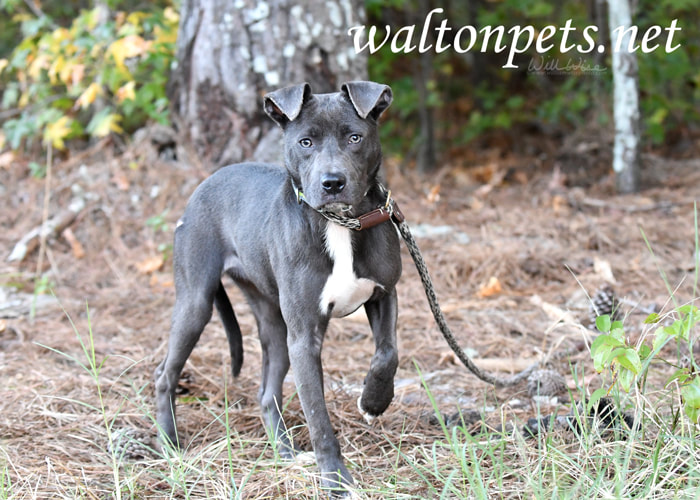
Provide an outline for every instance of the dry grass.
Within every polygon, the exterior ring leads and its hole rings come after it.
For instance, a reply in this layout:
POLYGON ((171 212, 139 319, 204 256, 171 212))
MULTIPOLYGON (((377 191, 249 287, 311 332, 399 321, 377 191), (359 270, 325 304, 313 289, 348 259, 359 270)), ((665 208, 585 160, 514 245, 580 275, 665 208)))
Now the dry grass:
MULTIPOLYGON (((216 317, 208 327, 187 366, 178 418, 188 447, 183 456, 165 456, 157 449, 138 459, 109 452, 126 429, 154 449, 152 372, 164 353, 173 295, 169 260, 163 268, 144 273, 136 265, 161 252, 189 195, 204 174, 185 163, 162 165, 148 148, 113 157, 103 151, 81 158, 85 165, 65 163, 56 166, 50 207, 54 210, 68 202, 77 184, 90 195, 89 203, 72 228, 86 255, 77 259, 68 241, 49 241, 46 274, 60 303, 42 302, 33 321, 28 316, 36 254, 20 265, 0 264, 0 284, 14 305, 0 310, 0 492, 0 498, 315 498, 317 479, 313 463, 277 461, 262 428, 256 401, 260 363, 253 318, 237 290, 228 287, 245 336, 246 360, 241 377, 231 378, 223 328, 216 317), (155 215, 170 225, 167 231, 144 222, 155 215), (89 367, 90 339, 94 342, 94 367, 89 367)), ((636 407, 654 429, 625 442, 560 432, 530 440, 500 424, 521 423, 539 411, 522 387, 500 391, 481 383, 454 362, 432 320, 410 259, 404 254, 404 274, 399 286, 399 336, 401 360, 396 382, 397 397, 385 415, 368 426, 354 407, 373 350, 367 324, 353 317, 332 323, 324 349, 327 404, 361 498, 623 498, 645 490, 650 498, 694 498, 698 479, 694 429, 673 430, 674 439, 660 439, 665 420, 654 397, 636 407), (489 428, 472 436, 459 426, 443 429, 432 417, 435 405, 444 414, 482 412, 489 428), (649 470, 650 459, 664 465, 649 470), (650 483, 653 470, 664 471, 650 483)), ((454 332, 482 358, 535 359, 549 352, 572 348, 583 340, 581 328, 557 322, 532 296, 570 312, 581 322, 587 315, 587 298, 571 275, 572 271, 590 293, 606 281, 597 262, 607 262, 615 275, 617 293, 641 304, 664 304, 669 296, 638 231, 642 226, 680 299, 691 299, 693 252, 692 201, 700 198, 699 162, 674 163, 651 159, 648 189, 638 196, 613 196, 609 182, 584 190, 549 185, 550 175, 533 176, 526 184, 499 184, 487 193, 468 181, 470 172, 457 170, 444 176, 439 202, 427 200, 432 184, 392 175, 392 190, 411 223, 448 224, 471 238, 466 245, 449 236, 419 240, 454 332), (480 287, 496 276, 504 291, 493 296, 479 296, 480 287), (606 200, 603 208, 584 203, 591 199, 606 200)), ((8 255, 15 241, 40 222, 43 183, 30 177, 22 161, 0 172, 8 203, 0 216, 0 250, 8 255)), ((554 364, 574 387, 573 372, 579 375, 578 385, 599 386, 586 350, 554 364)), ((310 449, 302 412, 288 376, 286 418, 302 448, 310 449)), ((628 329, 636 336, 645 314, 628 308, 628 329)))

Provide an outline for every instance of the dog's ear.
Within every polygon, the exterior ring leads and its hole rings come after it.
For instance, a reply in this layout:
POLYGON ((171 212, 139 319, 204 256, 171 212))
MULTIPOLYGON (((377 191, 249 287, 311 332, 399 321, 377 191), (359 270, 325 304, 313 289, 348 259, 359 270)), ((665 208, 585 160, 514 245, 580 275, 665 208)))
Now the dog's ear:
POLYGON ((283 128, 290 122, 297 118, 305 101, 307 100, 311 93, 311 89, 309 83, 305 83, 297 85, 286 87, 269 93, 264 96, 264 110, 268 116, 283 128))
POLYGON ((368 81, 353 81, 342 84, 341 89, 349 98, 359 116, 364 119, 370 117, 377 120, 384 110, 388 108, 394 98, 390 87, 386 85, 368 81))

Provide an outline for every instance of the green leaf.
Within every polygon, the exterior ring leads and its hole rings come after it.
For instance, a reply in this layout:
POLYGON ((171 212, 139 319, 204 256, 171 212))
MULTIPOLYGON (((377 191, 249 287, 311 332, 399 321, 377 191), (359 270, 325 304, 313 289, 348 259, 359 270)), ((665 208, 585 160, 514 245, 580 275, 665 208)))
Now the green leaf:
POLYGON ((690 375, 687 368, 683 368, 676 370, 666 382, 665 385, 666 389, 670 385, 675 381, 677 381, 679 385, 683 385, 687 382, 690 377, 690 375))
POLYGON ((611 320, 609 315, 602 315, 597 317, 595 322, 596 324, 596 328, 600 331, 604 333, 610 332, 611 326, 611 320))
POLYGON ((608 339, 610 338, 609 335, 601 334, 595 338, 591 344, 591 353, 593 354, 597 352, 602 346, 604 346, 608 345, 608 339))
POLYGON ((104 137, 112 132, 121 133, 123 131, 119 124, 121 120, 121 115, 114 113, 112 113, 110 108, 105 108, 94 115, 86 129, 89 134, 95 137, 104 137))
POLYGON ((672 324, 663 328, 666 333, 671 336, 676 337, 681 333, 681 323, 678 319, 672 324))
POLYGON ((696 376, 691 383, 686 385, 681 388, 681 392, 684 402, 684 411, 693 423, 698 423, 700 420, 700 376, 696 376))
POLYGON ((600 388, 595 390, 591 395, 587 402, 587 414, 590 414, 592 410, 599 401, 599 400, 607 395, 608 391, 604 386, 600 388))
POLYGON ((627 392, 629 392, 631 388, 635 378, 634 372, 626 370, 620 373, 618 377, 619 382, 621 387, 627 392))
POLYGON ((625 347, 625 343, 610 335, 599 335, 593 342, 591 345, 591 350, 593 351, 598 349, 603 346, 609 347, 610 349, 618 347, 625 347))
POLYGON ((178 398, 180 403, 185 404, 195 404, 205 402, 206 402, 210 399, 208 397, 198 396, 180 396, 182 397, 178 398))
POLYGON ((624 357, 628 348, 626 347, 620 347, 613 349, 608 356, 607 360, 610 364, 614 361, 618 361, 619 363, 619 358, 624 357))
POLYGON ((657 352, 666 344, 668 340, 671 336, 667 331, 665 327, 660 327, 656 330, 653 342, 652 347, 655 352, 657 352))
POLYGON ((654 313, 649 314, 645 320, 644 319, 644 324, 654 324, 659 322, 660 320, 660 316, 659 314, 654 312, 654 313))
POLYGON ((664 121, 668 113, 668 109, 663 108, 659 108, 647 119, 648 123, 656 125, 661 125, 664 121))
POLYGON ((605 359, 607 351, 602 351, 593 355, 594 368, 599 374, 606 368, 605 359))
POLYGON ((610 331, 610 336, 614 338, 622 343, 624 343, 625 339, 624 329, 617 327, 616 327, 614 322, 612 327, 610 331))
POLYGON ((617 360, 623 367, 637 375, 641 372, 641 361, 638 354, 635 350, 631 348, 627 348, 624 353, 617 356, 617 360))
POLYGON ((638 352, 639 356, 642 360, 646 360, 651 354, 653 351, 648 345, 644 344, 642 345, 641 345, 638 352))
POLYGON ((700 311, 697 307, 692 304, 687 304, 677 308, 678 311, 683 314, 688 314, 699 315, 700 311))

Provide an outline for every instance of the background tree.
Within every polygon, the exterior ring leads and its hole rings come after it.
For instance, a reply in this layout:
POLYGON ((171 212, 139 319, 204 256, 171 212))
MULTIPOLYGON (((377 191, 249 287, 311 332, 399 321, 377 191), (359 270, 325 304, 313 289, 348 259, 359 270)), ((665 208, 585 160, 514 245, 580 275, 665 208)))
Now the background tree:
POLYGON ((346 30, 351 26, 364 23, 364 3, 359 0, 338 0, 334 2, 275 0, 261 2, 249 0, 184 0, 181 7, 177 51, 177 67, 173 74, 171 98, 181 131, 191 140, 197 154, 205 158, 214 167, 246 159, 275 160, 280 150, 274 145, 281 135, 261 110, 261 96, 278 87, 305 81, 310 83, 314 92, 335 92, 343 81, 367 78, 367 61, 365 55, 356 55, 346 30))
POLYGON ((616 182, 618 191, 626 193, 637 191, 639 186, 639 177, 640 145, 641 139, 638 82, 638 67, 636 54, 629 50, 631 38, 629 29, 632 25, 630 4, 629 0, 609 0, 609 26, 612 40, 616 40, 615 31, 622 29, 624 34, 618 43, 620 51, 612 48, 613 95, 615 135, 613 151, 613 169, 616 175, 616 182))

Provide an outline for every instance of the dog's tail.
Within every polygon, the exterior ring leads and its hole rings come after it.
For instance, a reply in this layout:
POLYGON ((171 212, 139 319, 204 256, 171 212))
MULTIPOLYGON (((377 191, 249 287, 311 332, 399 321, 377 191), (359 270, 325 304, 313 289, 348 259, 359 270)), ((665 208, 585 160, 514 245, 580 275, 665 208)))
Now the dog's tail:
POLYGON ((220 281, 215 297, 214 303, 223 323, 229 344, 231 360, 232 371, 235 378, 239 375, 243 362, 243 348, 241 331, 231 304, 222 283, 220 281))

